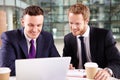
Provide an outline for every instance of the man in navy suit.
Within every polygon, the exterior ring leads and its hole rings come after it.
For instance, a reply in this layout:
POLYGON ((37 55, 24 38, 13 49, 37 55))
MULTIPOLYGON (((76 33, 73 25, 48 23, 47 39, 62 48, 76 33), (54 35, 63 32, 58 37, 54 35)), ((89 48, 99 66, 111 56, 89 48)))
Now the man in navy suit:
POLYGON ((82 55, 81 50, 82 52, 81 46, 83 46, 79 43, 81 43, 81 39, 80 41, 79 37, 84 37, 84 41, 86 56, 86 62, 96 62, 99 66, 101 68, 98 72, 95 77, 95 80, 106 80, 110 77, 108 76, 114 76, 118 78, 120 78, 120 54, 118 50, 115 46, 116 43, 114 39, 111 31, 104 29, 97 28, 93 27, 90 27, 88 24, 90 15, 90 11, 88 7, 82 4, 78 3, 78 4, 73 5, 69 8, 68 13, 68 17, 71 33, 67 34, 64 38, 64 45, 63 52, 63 56, 71 56, 71 63, 73 66, 73 67, 81 69, 84 65, 82 63, 82 55))
POLYGON ((9 31, 4 32, 1 37, 2 41, 2 43, 0 55, 0 66, 5 67, 9 67, 11 70, 11 76, 14 76, 15 74, 15 60, 18 59, 28 59, 29 57, 30 44, 29 42, 31 39, 34 40, 35 54, 35 58, 39 58, 52 57, 58 57, 60 56, 54 44, 54 40, 53 39, 52 34, 51 34, 47 32, 43 31, 42 26, 43 28, 44 15, 43 17, 44 13, 43 10, 38 6, 33 6, 35 5, 31 6, 30 6, 25 9, 24 8, 23 15, 21 21, 21 23, 23 27, 23 28, 15 30, 9 31))

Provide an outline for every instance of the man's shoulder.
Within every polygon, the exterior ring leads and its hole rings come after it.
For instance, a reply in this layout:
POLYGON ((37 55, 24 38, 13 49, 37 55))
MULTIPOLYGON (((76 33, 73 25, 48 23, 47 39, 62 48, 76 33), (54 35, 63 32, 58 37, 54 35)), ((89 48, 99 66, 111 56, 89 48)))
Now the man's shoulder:
POLYGON ((65 37, 73 36, 73 34, 71 32, 67 34, 66 33, 65 37))
POLYGON ((42 30, 40 34, 41 37, 45 39, 49 39, 48 40, 52 38, 53 38, 53 37, 52 33, 42 30))
POLYGON ((76 35, 75 37, 72 33, 69 33, 65 35, 64 38, 66 40, 72 41, 72 40, 76 39, 76 35))
POLYGON ((13 30, 10 30, 3 32, 3 34, 12 35, 19 33, 21 33, 22 29, 17 29, 13 30))
POLYGON ((14 37, 14 39, 21 36, 22 30, 23 29, 14 29, 16 30, 11 30, 3 32, 1 36, 2 37, 7 37, 9 39, 13 39, 14 37))
POLYGON ((52 35, 52 33, 42 30, 40 34, 44 36, 48 36, 52 35))
POLYGON ((94 27, 90 27, 91 30, 102 31, 111 31, 109 29, 103 28, 94 27))
POLYGON ((104 28, 91 27, 90 28, 91 33, 92 32, 104 34, 107 34, 109 32, 113 32, 111 30, 104 28))
POLYGON ((42 30, 41 33, 41 34, 45 34, 43 35, 48 34, 52 34, 50 32, 42 30))

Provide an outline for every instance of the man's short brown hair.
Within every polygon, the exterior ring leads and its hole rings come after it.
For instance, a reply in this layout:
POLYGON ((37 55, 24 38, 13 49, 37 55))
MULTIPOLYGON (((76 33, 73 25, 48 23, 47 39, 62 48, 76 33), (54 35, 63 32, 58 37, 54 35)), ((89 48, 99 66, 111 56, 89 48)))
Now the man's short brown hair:
POLYGON ((68 10, 68 16, 69 14, 69 13, 78 14, 82 14, 84 19, 84 20, 89 19, 90 15, 90 11, 88 7, 80 3, 79 3, 72 5, 68 10))
POLYGON ((43 9, 38 6, 34 5, 30 5, 32 6, 28 6, 28 7, 24 9, 22 17, 27 14, 31 16, 44 15, 44 13, 43 9))

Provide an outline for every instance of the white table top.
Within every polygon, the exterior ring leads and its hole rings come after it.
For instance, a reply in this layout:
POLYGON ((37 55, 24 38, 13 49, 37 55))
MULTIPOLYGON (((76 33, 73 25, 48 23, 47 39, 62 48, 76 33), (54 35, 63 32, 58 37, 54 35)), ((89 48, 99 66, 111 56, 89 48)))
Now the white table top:
MULTIPOLYGON (((86 78, 74 77, 67 77, 66 80, 88 80, 86 78)), ((10 79, 8 80, 16 80, 16 78, 14 77, 10 77, 10 79)), ((120 80, 120 79, 118 79, 111 77, 110 80, 120 80)))
MULTIPOLYGON (((67 77, 67 79, 65 80, 88 80, 86 78, 82 78, 74 77, 67 77)), ((8 80, 16 80, 16 78, 14 77, 10 77, 10 79, 8 80)))
MULTIPOLYGON (((86 75, 85 72, 85 70, 81 69, 76 69, 74 70, 70 70, 68 71, 66 80, 87 80, 87 78, 81 78, 86 75)), ((110 77, 110 80, 120 80, 120 79, 115 79, 117 78, 110 77)), ((16 80, 16 77, 10 77, 10 79, 8 80, 16 80)))

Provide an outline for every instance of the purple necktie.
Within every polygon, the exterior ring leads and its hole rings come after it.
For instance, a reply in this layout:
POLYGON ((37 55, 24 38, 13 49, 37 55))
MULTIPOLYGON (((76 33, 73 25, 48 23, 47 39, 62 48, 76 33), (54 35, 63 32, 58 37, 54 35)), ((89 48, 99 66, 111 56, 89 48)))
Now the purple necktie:
POLYGON ((29 52, 29 58, 35 58, 35 51, 34 40, 32 40, 34 39, 30 40, 30 44, 31 44, 29 52))

